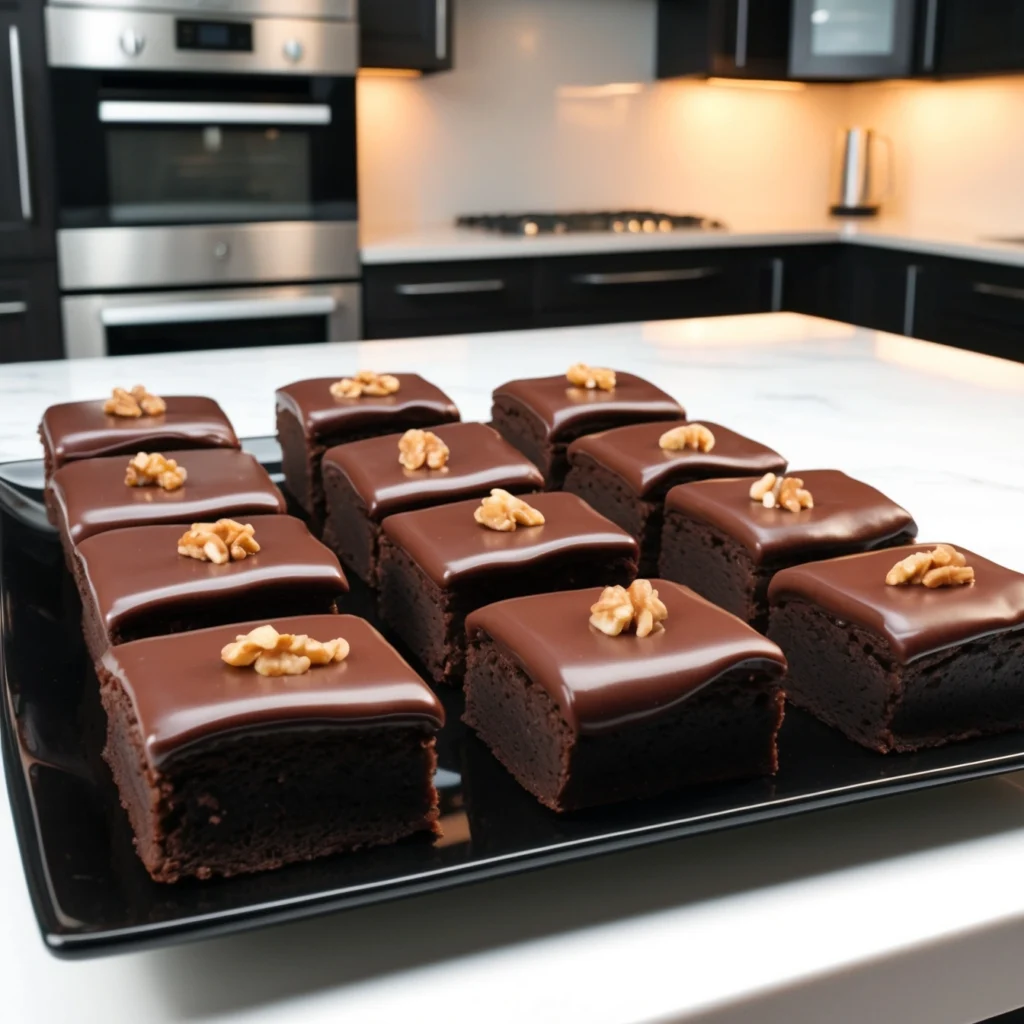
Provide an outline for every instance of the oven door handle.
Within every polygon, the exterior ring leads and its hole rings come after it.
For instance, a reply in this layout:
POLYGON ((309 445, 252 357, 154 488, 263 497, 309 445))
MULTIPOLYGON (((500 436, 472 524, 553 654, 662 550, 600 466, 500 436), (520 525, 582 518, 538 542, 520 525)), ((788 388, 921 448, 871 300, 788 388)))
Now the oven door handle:
POLYGON ((328 316, 338 309, 338 300, 328 295, 277 299, 245 299, 151 304, 135 306, 111 306, 100 311, 100 320, 105 328, 129 327, 153 325, 285 318, 307 316, 328 316))
POLYGON ((252 103, 101 100, 98 106, 99 121, 108 124, 153 124, 214 126, 219 125, 306 126, 329 125, 332 121, 332 108, 324 104, 252 103))

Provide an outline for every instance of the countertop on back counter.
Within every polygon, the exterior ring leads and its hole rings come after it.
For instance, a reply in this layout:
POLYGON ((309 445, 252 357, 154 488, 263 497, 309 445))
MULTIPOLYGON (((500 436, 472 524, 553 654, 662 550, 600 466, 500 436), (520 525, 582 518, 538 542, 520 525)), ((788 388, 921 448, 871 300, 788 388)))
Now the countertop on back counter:
MULTIPOLYGON (((1024 773, 736 829, 231 938, 83 963, 53 960, 37 936, 9 812, 0 805, 0 970, 10 1020, 99 1022, 162 1021, 396 1021, 438 1006, 447 1022, 585 1020, 594 1024, 683 1020, 723 1024, 913 1020, 961 1024, 1024 1006, 1024 882, 1024 773)), ((794 469, 834 465, 874 484, 916 515, 924 538, 956 543, 1024 571, 1023 486, 1017 441, 1024 435, 1024 366, 792 313, 754 316, 439 338, 13 365, 0 374, 0 460, 40 457, 34 424, 50 402, 99 397, 113 386, 142 382, 157 393, 206 393, 220 402, 241 436, 272 433, 274 387, 294 378, 351 373, 360 367, 421 373, 445 388, 469 420, 488 417, 492 387, 510 378, 563 372, 574 360, 613 366, 652 378, 686 405, 692 416, 726 424, 785 453, 794 469)))
POLYGON ((807 220, 728 221, 728 229, 641 233, 586 232, 526 237, 451 226, 426 227, 418 229, 364 230, 360 258, 366 265, 628 253, 726 247, 766 247, 842 243, 878 247, 938 256, 1024 266, 1024 224, 1017 233, 1023 238, 1020 244, 1005 240, 1015 232, 1011 229, 987 232, 963 227, 913 224, 896 218, 834 218, 826 216, 807 220))

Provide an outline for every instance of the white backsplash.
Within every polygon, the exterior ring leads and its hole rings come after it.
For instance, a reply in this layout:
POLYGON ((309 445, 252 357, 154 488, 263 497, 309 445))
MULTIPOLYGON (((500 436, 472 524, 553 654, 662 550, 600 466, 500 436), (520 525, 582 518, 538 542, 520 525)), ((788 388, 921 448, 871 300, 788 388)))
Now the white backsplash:
POLYGON ((965 82, 750 89, 688 81, 654 82, 655 0, 460 0, 456 14, 455 71, 416 79, 361 77, 358 88, 361 218, 369 233, 450 222, 459 213, 529 208, 562 209, 635 205, 698 212, 749 223, 819 218, 831 201, 838 131, 849 123, 866 123, 894 136, 897 190, 886 210, 918 223, 941 222, 987 230, 1024 229, 1024 191, 1015 170, 1024 160, 1024 77, 965 82), (633 92, 599 87, 636 82, 633 92))

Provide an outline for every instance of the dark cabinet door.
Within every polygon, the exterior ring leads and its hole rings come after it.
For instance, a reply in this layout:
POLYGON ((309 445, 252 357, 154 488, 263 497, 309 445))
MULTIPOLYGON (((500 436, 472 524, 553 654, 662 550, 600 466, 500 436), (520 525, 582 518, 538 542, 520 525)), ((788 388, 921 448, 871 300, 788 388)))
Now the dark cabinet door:
POLYGON ((60 358, 63 354, 60 330, 59 300, 55 265, 51 262, 38 262, 29 264, 0 265, 0 363, 60 358))
POLYGON ((687 75, 704 75, 769 79, 788 77, 791 0, 658 0, 658 77, 665 78, 687 75))
POLYGON ((452 66, 454 0, 361 0, 359 13, 361 38, 361 66, 366 67, 411 69, 425 71, 449 70, 452 66))
POLYGON ((545 260, 538 263, 537 309, 541 324, 551 325, 601 323, 719 315, 766 311, 777 305, 776 298, 781 282, 781 260, 766 251, 756 250, 719 249, 694 251, 641 253, 624 256, 578 256, 545 260))
POLYGON ((789 72, 794 78, 835 80, 904 77, 913 73, 916 0, 793 0, 789 72))
POLYGON ((53 211, 49 147, 50 121, 46 95, 46 68, 42 26, 42 4, 27 3, 13 9, 0 4, 0 258, 32 258, 50 256, 54 252, 53 211))
POLYGON ((919 19, 921 26, 921 70, 926 74, 950 75, 1024 70, 1024 0, 922 0, 923 10, 919 19))

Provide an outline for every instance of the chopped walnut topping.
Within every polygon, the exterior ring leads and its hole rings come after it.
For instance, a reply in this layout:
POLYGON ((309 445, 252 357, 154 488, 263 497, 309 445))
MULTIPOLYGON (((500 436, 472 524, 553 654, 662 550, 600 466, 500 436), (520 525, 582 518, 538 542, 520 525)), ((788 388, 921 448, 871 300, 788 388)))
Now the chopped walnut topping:
POLYGON ((481 505, 474 512, 475 521, 479 524, 495 531, 504 532, 515 531, 519 525, 528 526, 538 526, 546 523, 542 513, 521 499, 502 489, 492 489, 489 497, 483 499, 481 505))
POLYGON ((400 388, 400 382, 397 377, 388 374, 380 375, 372 371, 362 370, 357 373, 354 378, 343 378, 330 386, 330 393, 337 398, 381 397, 396 393, 400 388))
POLYGON ((417 470, 425 466, 430 469, 440 469, 446 466, 450 453, 448 446, 434 432, 417 429, 410 429, 403 434, 398 443, 400 464, 406 469, 417 470))
POLYGON ((254 536, 254 527, 250 524, 242 524, 230 519, 221 519, 214 523, 196 523, 179 539, 177 547, 179 555, 217 564, 244 560, 248 555, 260 552, 260 546, 254 536))
POLYGON ((616 375, 614 370, 598 367, 592 367, 584 363, 577 363, 570 366, 566 374, 567 379, 573 386, 590 390, 612 391, 616 386, 616 375))
POLYGON ((770 472, 751 485, 749 493, 751 500, 759 501, 767 508, 782 507, 793 513, 814 507, 813 496, 809 490, 805 489, 801 478, 777 476, 770 472))
POLYGON ((113 389, 111 398, 107 399, 103 408, 105 414, 128 418, 137 418, 143 415, 151 416, 160 415, 166 411, 166 403, 162 398, 149 393, 143 385, 136 385, 130 391, 119 387, 113 389))
POLYGON ((711 451, 715 444, 715 438, 711 430, 701 424, 693 423, 678 426, 663 433, 659 439, 659 447, 664 450, 673 451, 691 449, 706 453, 711 451))
POLYGON ((968 585, 975 581, 974 569, 966 564, 966 557, 950 545, 940 544, 929 552, 915 552, 895 564, 886 576, 885 583, 890 586, 907 585, 922 585, 929 588, 968 585))
POLYGON ((179 466, 175 460, 166 458, 159 453, 140 452, 130 460, 126 471, 125 484, 132 487, 158 486, 165 490, 171 491, 180 488, 187 478, 187 471, 183 466, 179 466))
POLYGON ((244 635, 238 635, 235 641, 226 645, 221 652, 221 659, 229 665, 237 667, 253 666, 258 674, 266 676, 301 675, 308 671, 312 665, 324 665, 345 660, 351 648, 346 640, 338 638, 321 643, 305 635, 279 634, 271 625, 263 625, 244 635))
POLYGON ((645 579, 637 579, 627 589, 617 585, 604 588, 598 601, 591 606, 590 624, 608 636, 617 636, 632 625, 637 636, 643 638, 663 628, 662 623, 668 616, 667 608, 650 582, 645 579))

